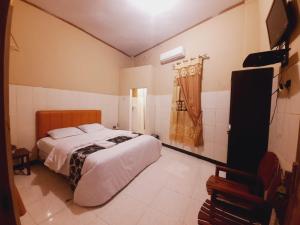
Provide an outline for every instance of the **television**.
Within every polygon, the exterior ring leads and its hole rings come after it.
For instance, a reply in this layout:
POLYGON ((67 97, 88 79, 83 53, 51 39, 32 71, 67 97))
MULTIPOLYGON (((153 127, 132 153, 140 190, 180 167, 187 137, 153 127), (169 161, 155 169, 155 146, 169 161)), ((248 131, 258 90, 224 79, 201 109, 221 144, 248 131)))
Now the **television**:
POLYGON ((288 6, 286 0, 274 0, 266 20, 267 29, 269 38, 270 48, 273 49, 274 47, 279 46, 285 42, 287 41, 290 30, 291 22, 289 17, 288 6))

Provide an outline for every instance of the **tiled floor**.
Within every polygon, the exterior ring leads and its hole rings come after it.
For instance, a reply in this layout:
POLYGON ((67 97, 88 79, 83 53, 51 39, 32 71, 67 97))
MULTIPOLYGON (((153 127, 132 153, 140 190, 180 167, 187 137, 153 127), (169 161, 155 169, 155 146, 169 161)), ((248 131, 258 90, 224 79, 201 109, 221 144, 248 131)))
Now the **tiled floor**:
POLYGON ((147 168, 141 173, 125 188, 108 203, 100 207, 86 208, 75 205, 72 201, 72 195, 67 180, 63 177, 50 171, 42 165, 37 165, 33 167, 33 172, 31 176, 17 175, 15 177, 16 184, 26 205, 27 210, 27 214, 21 218, 22 225, 46 225, 50 224, 57 225, 196 225, 197 214, 203 202, 207 197, 205 184, 208 177, 214 173, 215 166, 206 162, 163 147, 162 156, 158 161, 147 168))

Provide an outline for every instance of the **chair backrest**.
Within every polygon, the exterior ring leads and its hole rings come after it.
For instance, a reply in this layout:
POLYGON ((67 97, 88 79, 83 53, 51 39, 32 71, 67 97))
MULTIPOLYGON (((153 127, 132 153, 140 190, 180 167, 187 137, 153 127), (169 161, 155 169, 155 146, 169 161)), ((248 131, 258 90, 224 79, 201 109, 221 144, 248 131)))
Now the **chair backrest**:
POLYGON ((281 170, 278 158, 273 152, 266 152, 259 165, 258 172, 258 176, 262 182, 264 190, 267 190, 270 186, 273 180, 278 178, 279 175, 280 177, 281 170))

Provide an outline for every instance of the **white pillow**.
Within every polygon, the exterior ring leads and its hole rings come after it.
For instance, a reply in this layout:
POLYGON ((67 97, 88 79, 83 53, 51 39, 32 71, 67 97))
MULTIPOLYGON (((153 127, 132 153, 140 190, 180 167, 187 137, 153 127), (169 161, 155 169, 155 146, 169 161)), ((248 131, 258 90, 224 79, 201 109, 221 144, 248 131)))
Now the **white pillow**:
POLYGON ((75 127, 66 127, 68 128, 63 128, 55 129, 48 131, 48 135, 54 139, 59 139, 67 137, 81 135, 85 133, 81 131, 81 130, 75 127))
POLYGON ((104 126, 98 123, 94 123, 90 124, 85 124, 78 126, 78 128, 87 133, 91 133, 96 132, 105 128, 104 126))

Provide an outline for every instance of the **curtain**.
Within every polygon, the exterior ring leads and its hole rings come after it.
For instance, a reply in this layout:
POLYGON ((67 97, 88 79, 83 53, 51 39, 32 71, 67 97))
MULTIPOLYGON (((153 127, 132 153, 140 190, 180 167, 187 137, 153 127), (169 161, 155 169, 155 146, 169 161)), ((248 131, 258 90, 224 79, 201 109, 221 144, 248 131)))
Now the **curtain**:
POLYGON ((171 110, 170 133, 170 140, 176 143, 182 144, 191 147, 198 147, 203 145, 203 133, 202 120, 201 97, 202 72, 203 70, 203 59, 198 59, 190 62, 181 66, 177 66, 175 69, 176 76, 175 74, 173 93, 172 103, 171 110))

